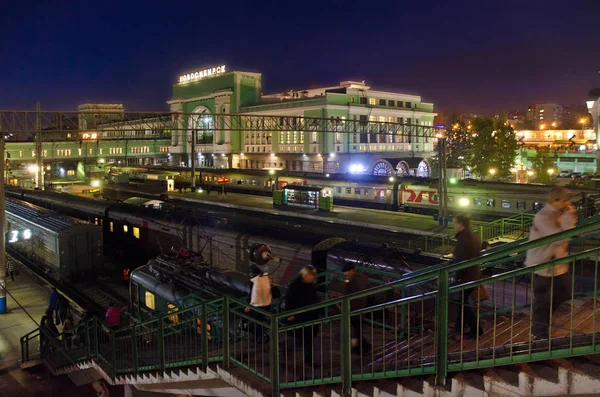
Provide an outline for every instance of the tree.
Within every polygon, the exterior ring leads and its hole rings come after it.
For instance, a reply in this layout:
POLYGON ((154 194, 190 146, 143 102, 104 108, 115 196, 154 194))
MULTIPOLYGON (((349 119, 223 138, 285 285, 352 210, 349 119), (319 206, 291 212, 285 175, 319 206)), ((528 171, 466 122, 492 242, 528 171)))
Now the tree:
POLYGON ((487 177, 492 169, 495 171, 495 175, 499 178, 505 178, 510 176, 517 154, 518 144, 516 135, 513 129, 507 122, 505 116, 501 115, 492 118, 484 117, 478 117, 472 120, 471 154, 469 162, 472 173, 483 177, 487 177))
MULTIPOLYGON (((472 149, 471 144, 471 126, 466 125, 457 119, 451 118, 454 122, 450 123, 446 133, 446 168, 457 168, 463 170, 467 169, 468 167, 472 149)), ((439 147, 435 146, 436 155, 430 159, 430 163, 432 170, 432 176, 437 177, 439 176, 439 147)))
POLYGON ((557 170, 555 162, 555 157, 550 148, 546 147, 537 147, 536 150, 536 154, 531 160, 533 170, 536 178, 536 182, 540 183, 547 184, 551 183, 553 177, 557 170), (552 175, 548 173, 548 169, 552 169, 552 175))

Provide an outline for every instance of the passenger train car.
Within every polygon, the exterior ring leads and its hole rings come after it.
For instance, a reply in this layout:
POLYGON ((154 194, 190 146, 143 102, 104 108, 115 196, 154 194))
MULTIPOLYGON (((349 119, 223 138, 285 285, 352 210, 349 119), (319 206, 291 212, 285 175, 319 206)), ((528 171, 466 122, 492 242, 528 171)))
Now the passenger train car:
POLYGON ((56 281, 83 280, 92 276, 102 269, 103 263, 103 241, 102 228, 92 224, 19 200, 6 198, 6 225, 9 235, 8 244, 10 249, 32 261, 39 268, 56 281))
MULTIPOLYGON (((322 187, 331 191, 336 205, 341 205, 429 214, 437 214, 439 210, 439 191, 437 180, 421 178, 392 178, 385 176, 334 174, 328 175, 279 171, 271 173, 264 171, 245 170, 223 171, 202 169, 196 173, 200 186, 224 186, 226 191, 271 196, 273 189, 280 189, 286 185, 306 185, 322 187)), ((552 186, 492 182, 484 182, 473 180, 459 180, 447 185, 448 209, 450 214, 467 212, 479 219, 506 217, 525 212, 538 211, 552 186)), ((181 189, 190 186, 190 169, 182 169, 174 187, 181 189)), ((579 200, 586 192, 579 190, 574 190, 579 200)))

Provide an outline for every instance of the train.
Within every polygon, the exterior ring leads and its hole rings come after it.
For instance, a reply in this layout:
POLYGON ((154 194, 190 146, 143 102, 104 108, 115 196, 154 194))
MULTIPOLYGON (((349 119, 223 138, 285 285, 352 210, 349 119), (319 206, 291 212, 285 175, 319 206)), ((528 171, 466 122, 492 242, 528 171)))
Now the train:
POLYGON ((6 230, 8 231, 6 240, 9 251, 25 257, 33 263, 43 272, 55 281, 64 282, 79 280, 86 280, 101 272, 104 260, 103 253, 103 236, 101 227, 16 199, 6 198, 6 230))
MULTIPOLYGON (((108 248, 129 253, 129 268, 133 269, 159 255, 171 252, 193 252, 200 256, 203 262, 221 271, 236 271, 247 272, 251 262, 248 250, 256 244, 265 244, 273 249, 279 260, 273 261, 264 269, 274 277, 275 283, 284 284, 304 265, 312 262, 313 245, 319 241, 304 241, 299 238, 301 229, 286 225, 288 233, 282 233, 280 229, 269 229, 268 219, 262 219, 260 226, 254 219, 249 226, 237 224, 232 220, 232 211, 221 213, 200 209, 192 211, 186 208, 167 207, 162 210, 106 201, 89 199, 57 192, 11 188, 7 188, 7 196, 23 200, 85 220, 101 227, 104 235, 104 243, 108 248)), ((393 248, 384 248, 393 251, 411 265, 430 264, 437 263, 435 258, 410 252, 402 252, 393 248)), ((376 257, 377 253, 385 249, 379 244, 357 243, 356 256, 376 257)))
MULTIPOLYGON (((250 275, 235 271, 223 271, 208 265, 198 256, 190 255, 166 254, 150 260, 147 264, 136 269, 131 273, 130 290, 131 313, 141 321, 155 317, 156 313, 167 313, 170 326, 195 328, 200 335, 203 331, 199 324, 202 314, 199 307, 189 310, 185 310, 202 301, 227 296, 246 302, 251 290, 250 275)), ((426 266, 426 263, 410 264, 406 254, 385 246, 369 245, 337 238, 325 240, 314 246, 311 253, 312 263, 317 269, 320 275, 329 274, 328 278, 321 277, 318 289, 322 299, 342 295, 344 286, 344 278, 339 271, 345 263, 350 262, 367 272, 372 282, 381 283, 388 281, 382 271, 401 277, 426 266), (376 273, 369 270, 376 269, 376 273)), ((372 304, 388 302, 405 294, 424 293, 435 289, 435 285, 424 283, 377 295, 373 299, 372 304)), ((266 244, 256 244, 248 250, 251 262, 264 268, 276 254, 266 244)), ((273 289, 273 309, 277 312, 286 310, 283 298, 287 291, 286 284, 274 284, 273 289)), ((211 312, 209 307, 206 316, 208 321, 207 329, 214 331, 210 334, 211 340, 222 337, 216 333, 221 327, 221 312, 211 312)), ((420 307, 409 313, 414 318, 418 315, 430 315, 420 307)), ((241 319, 232 312, 230 322, 241 319)), ((236 334, 242 327, 234 327, 236 334)))
MULTIPOLYGON (((430 215, 439 213, 439 188, 437 180, 411 177, 406 178, 368 175, 336 174, 320 174, 280 171, 272 172, 253 170, 230 170, 200 169, 196 173, 197 186, 207 189, 224 189, 229 192, 271 196, 274 189, 281 189, 287 185, 304 185, 320 187, 329 191, 333 196, 336 205, 409 212, 430 215)), ((533 212, 540 209, 551 186, 494 182, 484 182, 471 179, 452 180, 447 184, 448 210, 452 216, 467 211, 476 219, 491 219, 510 216, 525 212, 533 212)), ((130 184, 149 190, 166 190, 166 182, 149 179, 147 174, 152 173, 153 169, 131 171, 130 184)), ((188 168, 177 168, 179 173, 174 182, 175 189, 183 190, 191 186, 191 174, 188 168)), ((575 193, 582 198, 587 196, 589 192, 575 188, 575 193)))

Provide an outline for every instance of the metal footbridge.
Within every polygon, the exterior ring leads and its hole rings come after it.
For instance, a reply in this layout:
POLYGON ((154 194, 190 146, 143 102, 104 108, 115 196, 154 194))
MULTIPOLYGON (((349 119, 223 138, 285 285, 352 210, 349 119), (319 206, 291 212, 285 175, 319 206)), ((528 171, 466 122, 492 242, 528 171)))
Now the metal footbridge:
MULTIPOLYGON (((438 396, 481 395, 556 395, 557 389, 569 394, 588 393, 592 390, 600 391, 600 372, 594 357, 600 350, 600 323, 597 319, 600 217, 592 217, 580 221, 577 228, 533 241, 519 240, 490 249, 478 258, 460 263, 434 266, 356 294, 327 300, 312 307, 279 313, 245 313, 246 302, 227 297, 204 301, 198 298, 187 307, 118 329, 110 329, 93 319, 86 323, 82 332, 84 343, 69 346, 57 339, 43 360, 56 375, 94 367, 110 384, 170 384, 163 389, 177 389, 176 382, 205 382, 219 378, 248 395, 276 396, 309 393, 316 395, 378 395, 383 396, 434 395, 438 396), (540 340, 532 337, 533 316, 530 310, 535 283, 534 272, 570 262, 570 291, 567 301, 552 309, 547 323, 550 338, 540 340), (463 311, 467 302, 463 292, 482 285, 488 289, 491 298, 473 306, 481 328, 471 336, 462 331, 453 331, 457 310, 463 311), (522 267, 526 250, 570 238, 570 256, 531 267, 522 267), (484 271, 482 280, 453 286, 452 274, 458 270, 477 265, 484 271), (357 352, 351 348, 352 324, 359 322, 362 336, 372 345, 357 352), (286 318, 309 310, 319 312, 316 320, 298 325, 290 325, 286 318), (351 311, 351 301, 366 297, 372 303, 365 309, 351 311)), ((38 329, 21 338, 24 363, 30 359, 39 334, 38 329)), ((555 292, 552 281, 551 298, 555 292)))

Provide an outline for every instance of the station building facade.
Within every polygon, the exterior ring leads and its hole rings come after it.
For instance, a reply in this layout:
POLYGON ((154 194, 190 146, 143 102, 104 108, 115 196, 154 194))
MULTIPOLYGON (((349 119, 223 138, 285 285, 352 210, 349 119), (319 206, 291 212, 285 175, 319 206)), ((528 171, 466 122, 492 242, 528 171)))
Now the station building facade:
POLYGON ((345 81, 336 86, 296 90, 268 95, 262 95, 262 77, 260 73, 227 70, 224 65, 181 76, 178 83, 173 86, 173 98, 168 102, 172 112, 185 114, 172 131, 171 160, 172 165, 190 166, 193 158, 199 167, 276 170, 289 170, 309 172, 336 173, 356 172, 383 175, 411 175, 428 176, 430 171, 427 159, 432 155, 437 139, 431 134, 435 114, 432 103, 423 102, 420 96, 375 90, 361 82, 345 81), (393 133, 375 133, 355 128, 370 122, 379 122, 378 129, 385 129, 385 123, 407 125, 401 131, 394 127, 393 133), (306 128, 305 118, 319 118, 327 127, 306 128), (192 133, 195 141, 192 154, 192 133))

